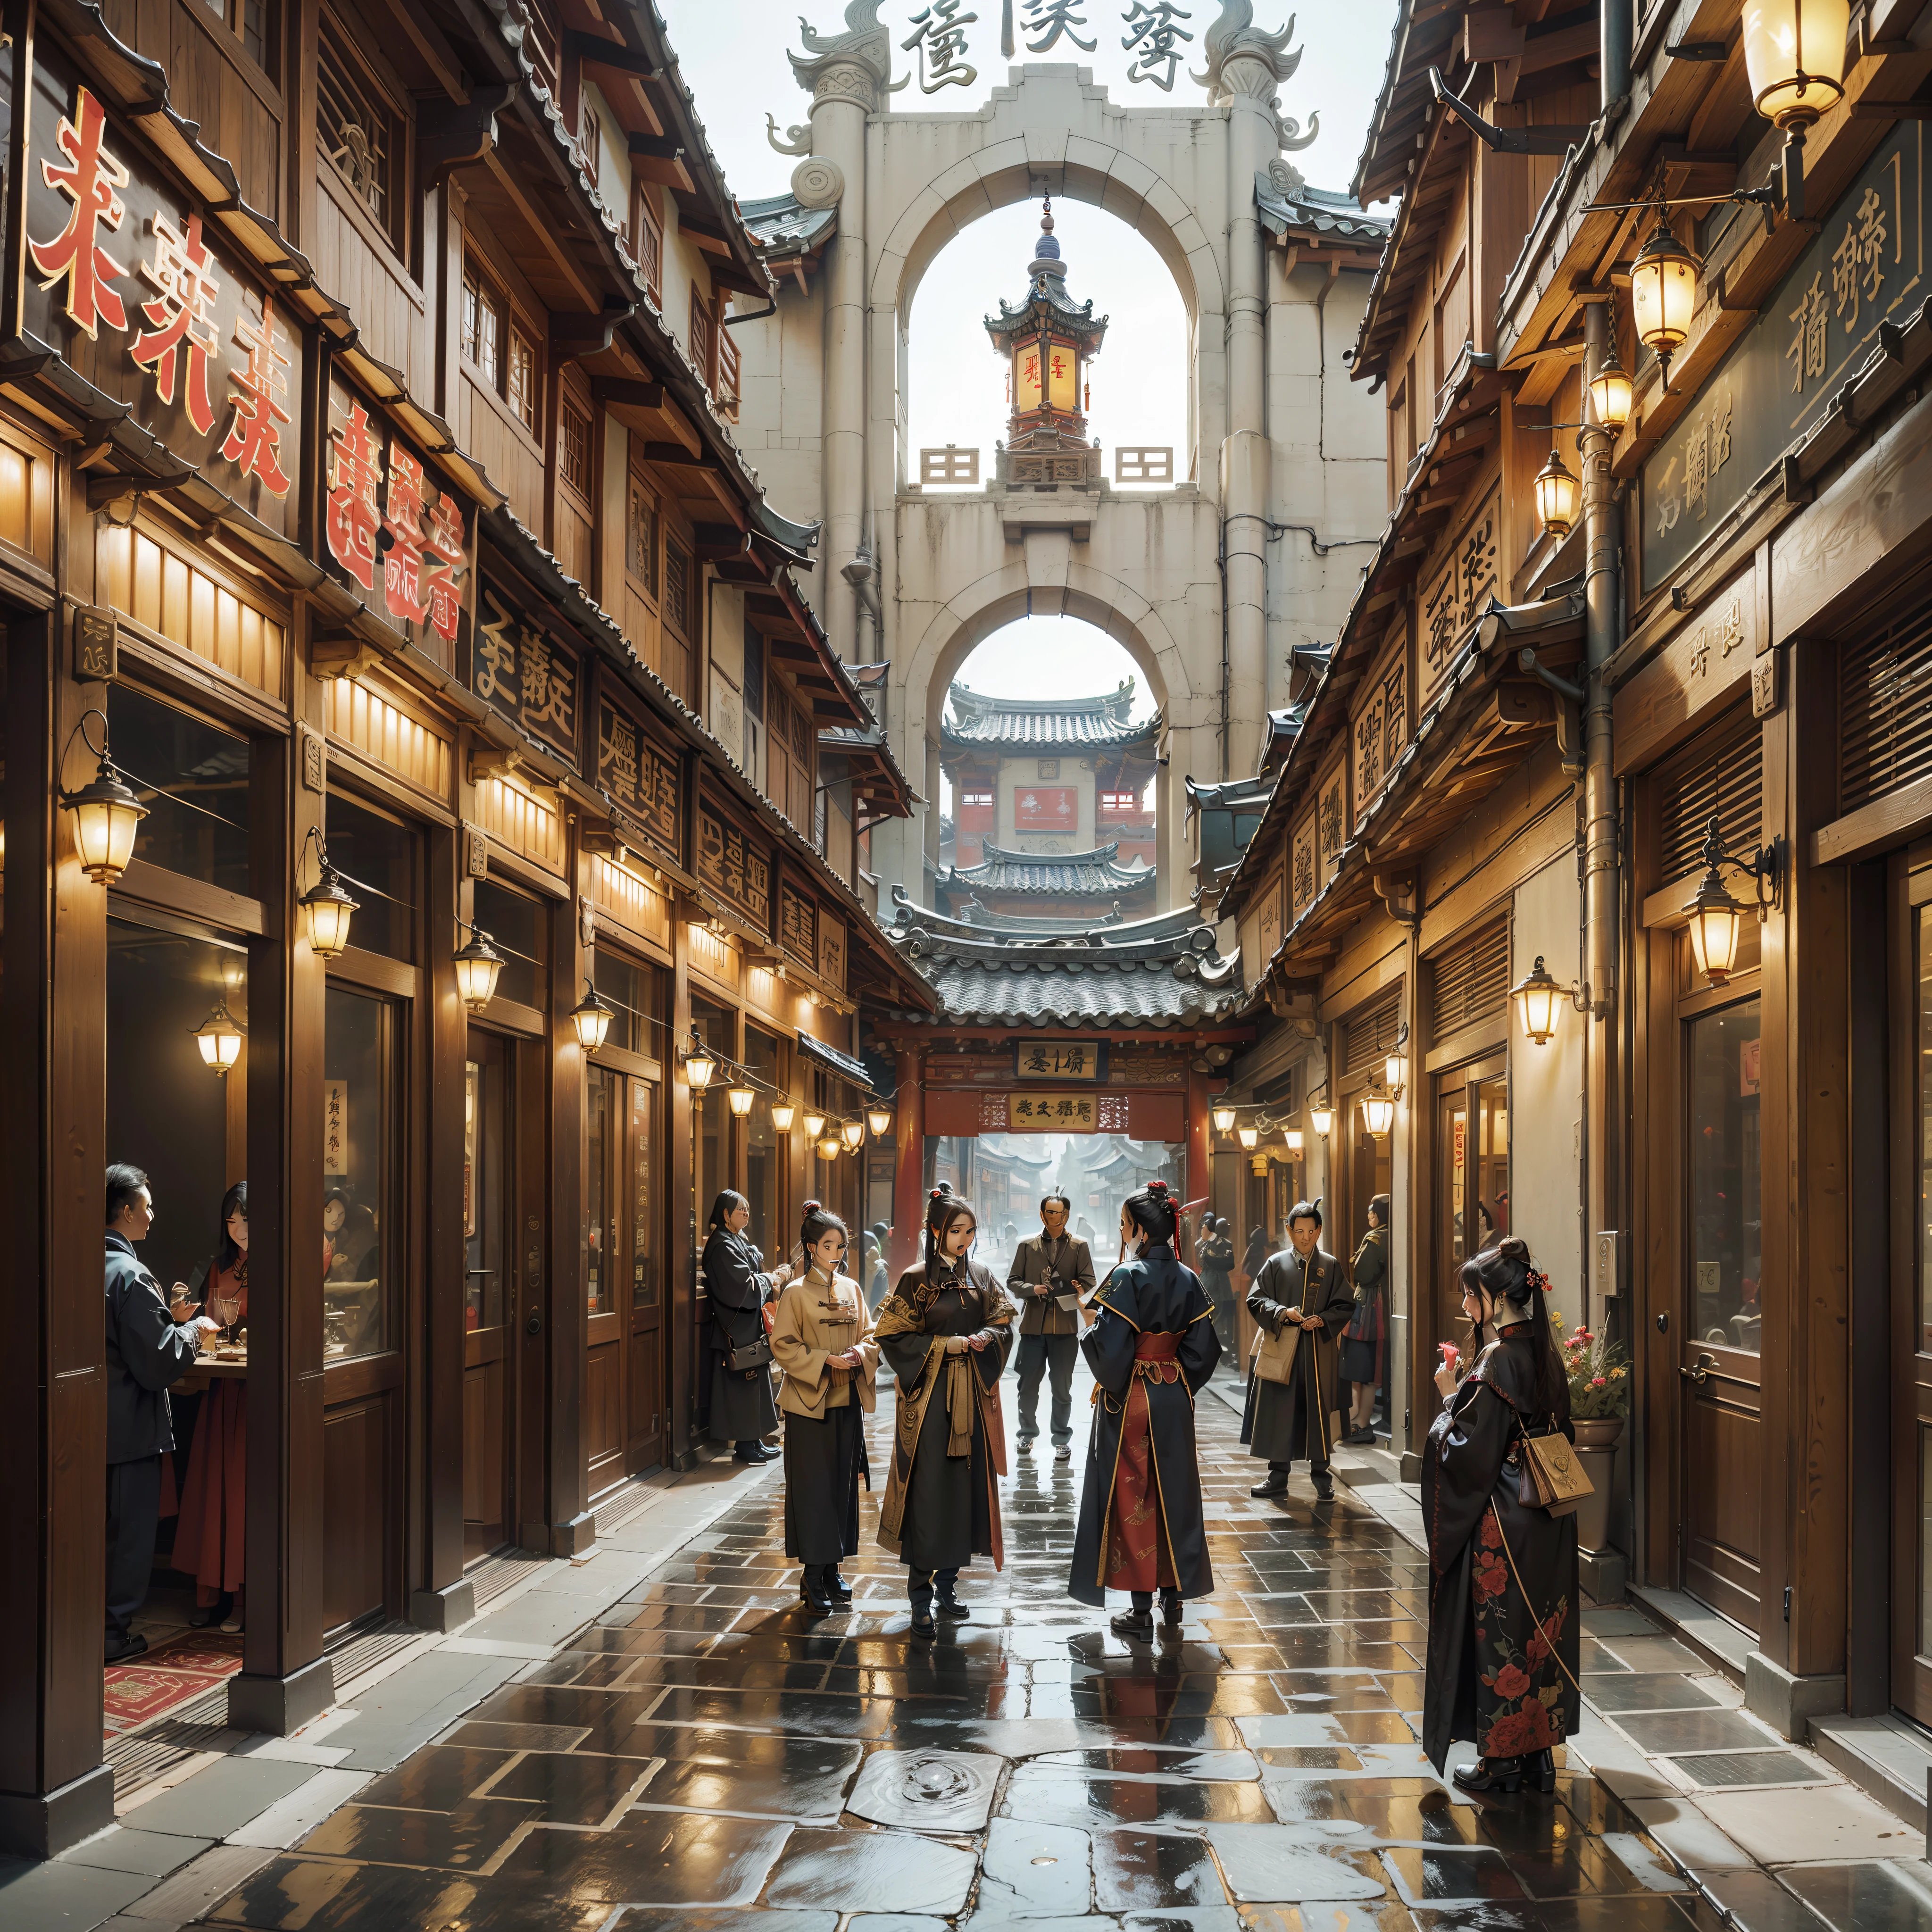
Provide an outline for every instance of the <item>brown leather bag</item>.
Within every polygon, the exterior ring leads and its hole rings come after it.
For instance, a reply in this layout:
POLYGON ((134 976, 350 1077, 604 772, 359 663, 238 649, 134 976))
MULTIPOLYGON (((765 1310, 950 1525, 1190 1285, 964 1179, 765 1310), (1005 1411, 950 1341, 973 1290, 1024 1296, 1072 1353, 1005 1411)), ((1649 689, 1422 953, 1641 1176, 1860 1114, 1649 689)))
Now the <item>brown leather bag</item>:
POLYGON ((1584 1498, 1594 1493, 1594 1486, 1568 1441, 1559 1430, 1532 1435, 1526 1430, 1519 1436, 1522 1453, 1517 1500, 1526 1507, 1540 1507, 1554 1518, 1574 1514, 1584 1498))
POLYGON ((1258 1324, 1250 1359, 1252 1373, 1260 1379, 1283 1384, 1291 1381, 1303 1330, 1292 1320, 1284 1320, 1282 1332, 1277 1335, 1258 1324))

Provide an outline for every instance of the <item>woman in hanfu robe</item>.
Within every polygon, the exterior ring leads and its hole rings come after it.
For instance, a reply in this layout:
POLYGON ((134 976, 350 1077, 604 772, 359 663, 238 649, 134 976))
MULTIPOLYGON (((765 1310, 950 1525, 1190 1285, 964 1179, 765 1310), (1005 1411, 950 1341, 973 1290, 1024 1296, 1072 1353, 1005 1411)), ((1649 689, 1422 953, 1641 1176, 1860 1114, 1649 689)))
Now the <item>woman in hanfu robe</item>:
POLYGON ((972 1208, 942 1183, 928 1202, 923 1260, 903 1274, 878 1312, 873 1334, 896 1378, 897 1406, 891 1470, 880 1514, 880 1544, 907 1563, 913 1636, 933 1637, 934 1594, 939 1616, 958 1620, 971 1614, 956 1594, 958 1572, 976 1555, 991 1556, 998 1569, 1004 1563, 997 1480, 1007 1469, 998 1384, 1014 1342, 1014 1306, 992 1274, 968 1258, 977 1222, 972 1208))
POLYGON ((1160 1590, 1164 1624, 1174 1630, 1183 1622, 1183 1598, 1208 1595, 1214 1587, 1206 1540, 1193 1414, 1195 1394, 1210 1377, 1222 1352, 1211 1304, 1197 1275, 1174 1257, 1177 1208, 1166 1183, 1156 1180, 1125 1204, 1120 1227, 1128 1256, 1095 1294, 1082 1349, 1097 1384, 1069 1591, 1079 1601, 1101 1606, 1107 1588, 1129 1591, 1132 1607, 1111 1619, 1116 1633, 1144 1640, 1154 1636, 1153 1594, 1160 1590))
POLYGON ((1474 1738, 1481 1762, 1456 1768, 1454 1781, 1466 1790, 1515 1792, 1526 1781, 1554 1790, 1553 1748, 1574 1733, 1579 1719, 1579 1582, 1576 1520, 1520 1500, 1524 1433, 1560 1432, 1573 1440, 1567 1376, 1556 1351, 1545 1304, 1546 1280, 1532 1266, 1526 1244, 1510 1237, 1462 1264, 1463 1307, 1472 1324, 1472 1343, 1490 1339, 1460 1384, 1446 1364, 1436 1377, 1446 1403, 1431 1427, 1421 1468, 1421 1502, 1432 1568, 1423 1742, 1439 1773, 1452 1740, 1474 1738))

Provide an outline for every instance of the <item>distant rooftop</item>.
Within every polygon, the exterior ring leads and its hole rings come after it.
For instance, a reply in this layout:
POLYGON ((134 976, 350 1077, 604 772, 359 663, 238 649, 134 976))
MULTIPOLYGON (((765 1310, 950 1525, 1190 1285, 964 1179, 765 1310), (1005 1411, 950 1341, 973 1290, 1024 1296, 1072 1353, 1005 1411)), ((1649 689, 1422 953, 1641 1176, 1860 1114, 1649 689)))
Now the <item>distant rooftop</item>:
POLYGON ((1114 748, 1153 740, 1162 728, 1160 716, 1137 724, 1129 720, 1136 691, 1136 681, 1130 677, 1113 691, 1082 698, 1023 699, 977 694, 956 681, 949 688, 950 715, 942 734, 950 742, 979 746, 1114 748))

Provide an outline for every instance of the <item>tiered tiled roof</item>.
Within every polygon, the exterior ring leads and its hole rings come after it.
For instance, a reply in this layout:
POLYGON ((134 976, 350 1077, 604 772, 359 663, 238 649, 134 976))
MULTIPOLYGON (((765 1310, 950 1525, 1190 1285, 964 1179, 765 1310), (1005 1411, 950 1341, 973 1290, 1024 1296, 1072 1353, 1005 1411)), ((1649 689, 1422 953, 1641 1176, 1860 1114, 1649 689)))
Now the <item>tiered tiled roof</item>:
POLYGON ((1124 748, 1156 740, 1162 727, 1160 716, 1136 724, 1129 719, 1136 687, 1130 677, 1112 692, 1079 698, 1024 700, 980 694, 956 682, 949 689, 950 716, 943 727, 943 736, 948 744, 986 748, 1012 748, 1024 752, 1124 748))
POLYGON ((953 868, 940 882, 946 891, 982 890, 1010 895, 1059 896, 1082 895, 1104 899, 1151 891, 1156 875, 1153 868, 1140 863, 1123 866, 1118 862, 1118 842, 1084 852, 1064 855, 1011 851, 988 843, 982 844, 983 860, 979 865, 953 868))
POLYGON ((1348 194, 1310 188, 1289 164, 1282 161, 1273 170, 1258 172, 1255 178, 1256 208, 1263 225, 1277 237, 1304 234, 1378 248, 1387 240, 1390 221, 1367 214, 1348 194))

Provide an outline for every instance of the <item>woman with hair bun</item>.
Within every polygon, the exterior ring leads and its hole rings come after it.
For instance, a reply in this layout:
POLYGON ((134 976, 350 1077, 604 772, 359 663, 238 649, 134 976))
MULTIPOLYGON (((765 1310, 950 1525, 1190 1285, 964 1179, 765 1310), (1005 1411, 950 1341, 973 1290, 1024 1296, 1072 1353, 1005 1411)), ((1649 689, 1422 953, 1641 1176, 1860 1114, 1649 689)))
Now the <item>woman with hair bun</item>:
POLYGON ((811 1199, 805 1204, 800 1238, 805 1270, 782 1290, 775 1312, 770 1346, 782 1376, 778 1404, 784 1414, 785 1554, 802 1563, 801 1597, 808 1614, 820 1617, 850 1604, 852 1593, 839 1574, 839 1562, 857 1552, 859 1532, 858 1486, 866 1470, 862 1416, 874 1409, 877 1351, 865 1298, 856 1281, 840 1271, 850 1239, 842 1218, 811 1199))
POLYGON ((1435 1378, 1446 1402, 1430 1430, 1421 1472, 1421 1501, 1432 1567, 1423 1742, 1439 1773, 1453 1740, 1474 1738, 1481 1760, 1455 1769, 1454 1782, 1466 1790, 1513 1792, 1529 1781, 1546 1793, 1555 1788, 1553 1748, 1574 1733, 1580 1712, 1576 1520, 1520 1500, 1526 1436, 1559 1432, 1573 1442, 1567 1376, 1556 1349, 1545 1303, 1548 1286, 1520 1238, 1508 1238, 1463 1262, 1460 1276, 1474 1364, 1460 1384, 1446 1362, 1435 1378))
POLYGON ((766 1270, 761 1252, 745 1234, 751 1218, 750 1203, 743 1194, 727 1188, 718 1193, 712 1204, 701 1264, 712 1319, 710 1351, 712 1358, 710 1431, 714 1440, 733 1443, 735 1462, 755 1466, 778 1459, 778 1452, 766 1449, 761 1438, 778 1427, 763 1312, 791 1277, 788 1264, 766 1270))
POLYGON ((1126 1202, 1120 1222, 1128 1256, 1094 1297, 1092 1325, 1081 1345, 1098 1387, 1069 1588, 1076 1600, 1102 1607, 1108 1587, 1130 1592, 1131 1607, 1112 1618, 1112 1628, 1126 1636, 1152 1639, 1154 1592, 1160 1591, 1165 1627, 1178 1630, 1183 1620, 1182 1600, 1211 1594, 1213 1581, 1207 1545, 1193 1417, 1194 1396, 1210 1376, 1222 1353, 1210 1300, 1196 1274, 1174 1258, 1178 1207, 1166 1182, 1156 1180, 1126 1202))
POLYGON ((922 1259, 902 1275, 879 1312, 875 1333, 898 1384, 892 1469, 881 1510, 879 1541, 908 1564, 912 1635, 927 1640, 934 1636, 934 1598, 940 1617, 963 1620, 971 1613, 956 1594, 958 1573, 976 1553, 990 1556, 998 1569, 1004 1561, 996 1480, 1007 1470, 998 1385, 1012 1346, 1014 1307, 992 1274, 968 1257, 977 1220, 968 1204, 942 1183, 928 1197, 922 1259))

